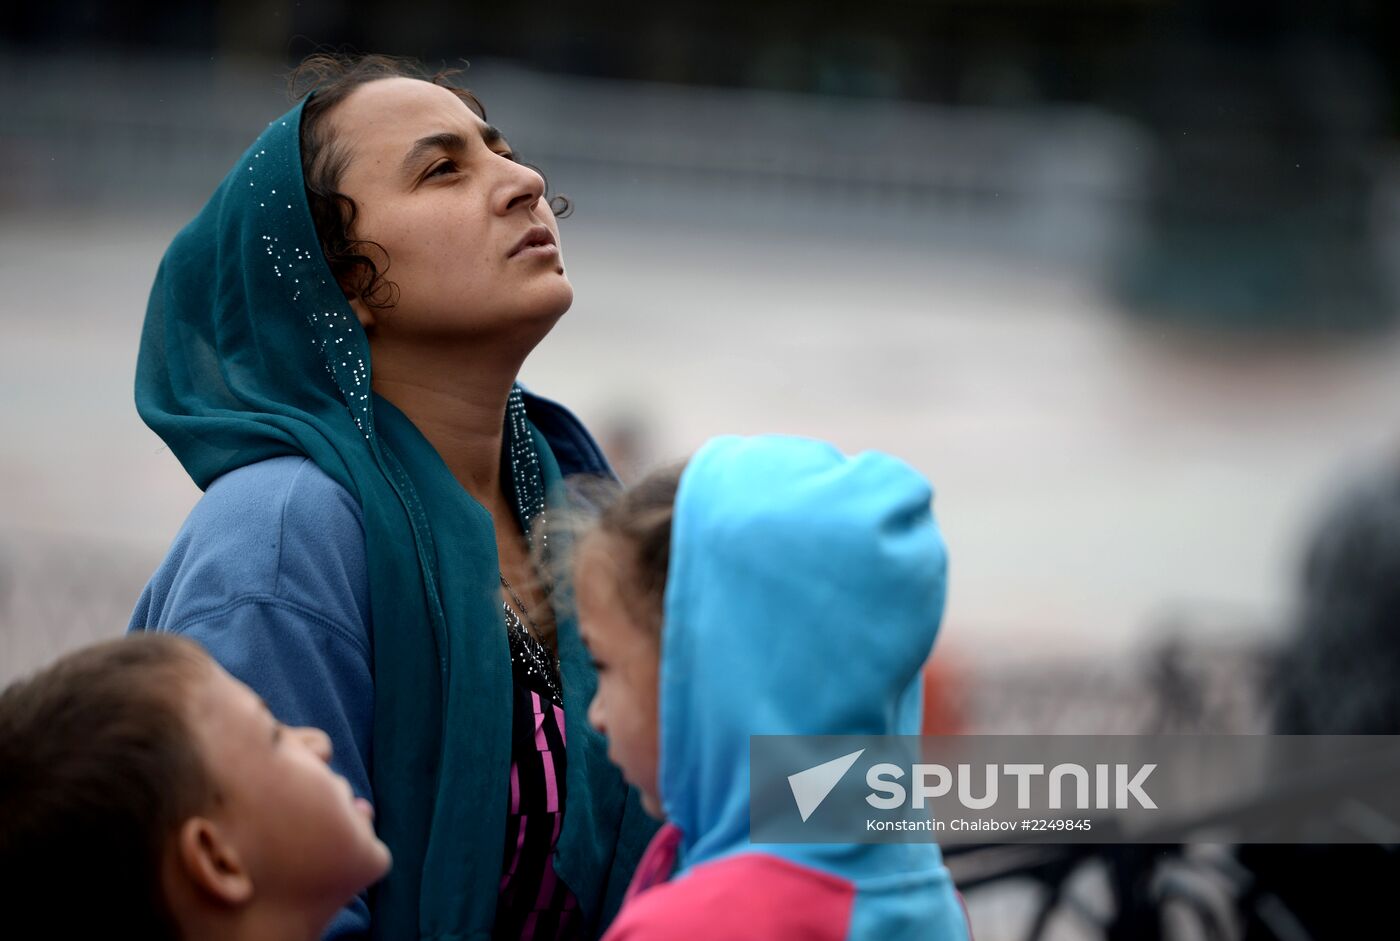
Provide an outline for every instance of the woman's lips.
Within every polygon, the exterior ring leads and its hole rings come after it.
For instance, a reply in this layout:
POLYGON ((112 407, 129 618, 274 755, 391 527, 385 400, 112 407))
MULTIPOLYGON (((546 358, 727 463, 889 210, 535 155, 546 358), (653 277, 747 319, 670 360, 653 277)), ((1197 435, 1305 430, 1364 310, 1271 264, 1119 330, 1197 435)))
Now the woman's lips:
POLYGON ((371 821, 374 819, 374 812, 372 804, 367 800, 360 797, 356 797, 353 803, 356 808, 371 821))
POLYGON ((537 224, 531 227, 520 239, 509 253, 509 257, 525 256, 530 257, 551 257, 558 254, 557 240, 552 231, 546 226, 537 224))
POLYGON ((540 258, 545 257, 552 258, 557 257, 559 253, 557 245, 551 244, 537 244, 520 249, 514 253, 512 257, 521 258, 540 258))

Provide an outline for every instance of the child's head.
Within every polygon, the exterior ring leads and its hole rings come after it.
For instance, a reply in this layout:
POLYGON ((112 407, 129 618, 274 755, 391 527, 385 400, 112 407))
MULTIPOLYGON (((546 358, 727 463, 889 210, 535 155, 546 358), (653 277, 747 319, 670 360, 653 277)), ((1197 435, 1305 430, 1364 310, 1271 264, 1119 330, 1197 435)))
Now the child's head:
POLYGON ((656 471, 612 502, 578 542, 574 559, 574 580, 580 630, 598 673, 598 688, 587 713, 590 723, 609 738, 609 757, 641 794, 643 808, 656 817, 662 816, 657 785, 658 753, 658 675, 662 617, 675 498, 683 466, 679 465, 656 471))
POLYGON ((875 451, 848 457, 824 442, 780 436, 715 438, 683 467, 659 471, 620 495, 575 542, 573 583, 580 632, 598 668, 598 684, 588 720, 608 737, 609 757, 640 792, 646 811, 669 819, 704 847, 737 845, 747 832, 747 776, 751 735, 917 735, 921 708, 920 680, 943 614, 947 554, 932 512, 932 488, 923 476, 900 460, 875 451))
POLYGON ((374 834, 368 806, 354 800, 347 783, 328 768, 329 743, 319 730, 281 727, 254 693, 224 671, 194 644, 166 634, 140 634, 83 649, 0 694, 0 884, 33 915, 20 919, 44 922, 51 937, 98 936, 120 926, 122 935, 156 939, 190 936, 216 921, 235 922, 257 910, 262 919, 304 923, 310 937, 318 933, 343 903, 388 870, 389 852, 374 834))

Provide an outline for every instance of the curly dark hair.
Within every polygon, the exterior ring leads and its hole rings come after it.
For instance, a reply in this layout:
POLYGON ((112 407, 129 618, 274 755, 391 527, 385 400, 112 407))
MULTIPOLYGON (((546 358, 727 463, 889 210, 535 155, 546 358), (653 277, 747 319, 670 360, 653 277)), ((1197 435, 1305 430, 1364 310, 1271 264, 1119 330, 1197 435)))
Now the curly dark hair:
MULTIPOLYGON (((357 87, 382 78, 405 77, 428 81, 454 92, 479 118, 486 119, 485 108, 473 92, 454 83, 461 69, 442 69, 432 72, 415 59, 375 54, 361 55, 321 52, 306 57, 290 74, 288 84, 293 101, 310 95, 301 113, 300 144, 303 176, 309 207, 323 254, 338 283, 372 308, 383 309, 397 304, 398 286, 385 278, 390 262, 386 251, 378 243, 353 236, 357 210, 354 200, 337 189, 349 161, 349 151, 331 133, 326 116, 357 87)), ((571 203, 561 194, 547 198, 557 217, 563 218, 571 212, 571 203)))

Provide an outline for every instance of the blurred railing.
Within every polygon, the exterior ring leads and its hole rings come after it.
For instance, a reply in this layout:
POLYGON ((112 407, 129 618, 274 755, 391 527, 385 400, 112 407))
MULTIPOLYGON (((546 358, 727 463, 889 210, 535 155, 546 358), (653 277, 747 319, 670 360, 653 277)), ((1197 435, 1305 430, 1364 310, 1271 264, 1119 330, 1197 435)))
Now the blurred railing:
MULTIPOLYGON (((983 253, 1053 263, 1102 280, 1132 308, 1170 318, 1237 327, 1375 327, 1392 321, 1400 277, 1391 273, 1400 250, 1400 158, 1379 143, 1351 142, 1345 160, 1304 186, 1289 186, 1281 174, 1295 171, 1292 155, 1280 154, 1258 169, 1281 204, 1235 200, 1237 185, 1211 174, 1257 161, 1261 143, 1244 128, 1197 144, 1191 152, 1217 155, 1196 169, 1167 137, 1100 110, 1059 106, 1019 109, 951 108, 905 102, 673 86, 544 75, 486 59, 464 76, 524 157, 574 200, 581 218, 664 222, 699 230, 914 242, 942 252, 983 253)), ((0 55, 0 212, 143 212, 193 214, 261 126, 288 106, 283 67, 271 63, 118 58, 76 58, 12 53, 0 55)))
MULTIPOLYGON (((583 80, 526 72, 503 63, 482 62, 465 76, 525 158, 541 168, 590 215, 634 217, 663 213, 697 225, 759 220, 778 229, 804 228, 815 220, 840 227, 842 236, 956 233, 1014 247, 1066 248, 1065 225, 1073 226, 1080 250, 1102 251, 1141 195, 1140 182, 1148 146, 1142 134, 1125 121, 1085 109, 1046 109, 1029 112, 952 109, 902 103, 583 80)), ((276 65, 127 59, 99 61, 12 54, 0 58, 0 79, 7 91, 0 106, 0 210, 191 210, 198 206, 262 125, 287 105, 276 65)))
MULTIPOLYGON (((959 684, 957 713, 965 719, 965 731, 999 734, 1250 734, 1268 731, 1266 694, 1275 652, 1272 643, 1260 640, 1204 641, 1199 633, 1181 634, 1154 630, 1146 633, 1162 640, 1132 656, 1111 659, 1097 658, 1087 653, 998 668, 983 667, 959 684)), ((1236 636, 1276 637, 1278 632, 1251 627, 1236 636)))

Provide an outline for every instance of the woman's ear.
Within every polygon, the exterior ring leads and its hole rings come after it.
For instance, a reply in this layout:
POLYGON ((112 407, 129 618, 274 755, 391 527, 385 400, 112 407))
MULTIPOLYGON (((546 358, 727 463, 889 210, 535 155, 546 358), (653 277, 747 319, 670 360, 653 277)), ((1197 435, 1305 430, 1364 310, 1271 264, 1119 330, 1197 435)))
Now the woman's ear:
POLYGON ((176 850, 179 868, 200 891, 229 906, 242 906, 252 899, 255 887, 243 860, 232 843, 213 821, 202 817, 192 817, 184 822, 179 831, 176 850))

